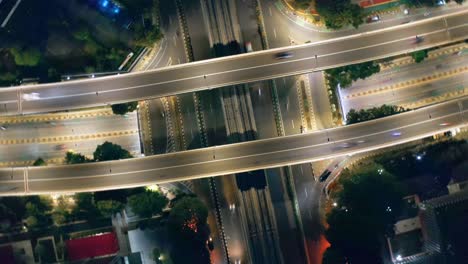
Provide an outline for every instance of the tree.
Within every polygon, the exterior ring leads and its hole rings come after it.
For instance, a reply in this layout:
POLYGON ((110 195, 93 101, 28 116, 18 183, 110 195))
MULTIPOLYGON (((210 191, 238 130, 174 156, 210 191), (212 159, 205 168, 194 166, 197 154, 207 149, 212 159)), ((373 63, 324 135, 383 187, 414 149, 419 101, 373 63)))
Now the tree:
POLYGON ((112 200, 105 200, 101 201, 98 201, 96 204, 97 209, 98 209, 102 216, 106 217, 110 217, 119 212, 124 208, 124 204, 123 204, 120 202, 112 200))
POLYGON ((120 115, 124 115, 130 112, 132 112, 136 110, 138 105, 138 102, 129 102, 131 103, 127 103, 117 104, 111 105, 112 110, 114 114, 120 115))
POLYGON ((38 226, 38 220, 35 216, 31 215, 32 216, 28 216, 25 221, 27 227, 30 228, 34 228, 38 226))
POLYGON ((41 55, 40 51, 34 48, 24 48, 22 49, 12 48, 11 47, 10 52, 14 57, 14 58, 16 65, 21 66, 36 66, 39 62, 41 59, 41 55))
POLYGON ((128 200, 128 203, 134 213, 143 218, 148 218, 154 215, 160 214, 165 206, 167 205, 168 199, 162 194, 159 192, 147 191, 142 193, 141 193, 130 196, 128 200))
POLYGON ((427 50, 418 50, 420 51, 416 51, 411 54, 412 57, 416 63, 420 63, 421 62, 426 58, 427 58, 428 54, 427 50))
POLYGON ((358 64, 350 65, 345 66, 326 70, 326 77, 331 87, 336 88, 339 83, 341 88, 345 88, 351 86, 352 82, 360 79, 364 79, 380 71, 380 66, 376 62, 370 61, 371 62, 366 62, 358 64))
POLYGON ((210 263, 210 256, 206 245, 209 235, 209 230, 206 223, 208 214, 208 210, 204 204, 196 197, 185 196, 176 202, 169 215, 167 224, 168 230, 175 245, 174 249, 179 249, 183 249, 184 254, 180 254, 174 250, 171 253, 171 257, 174 263, 210 263))
POLYGON ((366 121, 393 115, 407 111, 405 108, 397 106, 389 105, 383 105, 379 107, 375 107, 368 109, 362 109, 358 111, 354 109, 350 109, 350 110, 347 114, 346 120, 347 124, 352 124, 366 121))
POLYGON ((69 150, 66 154, 65 159, 65 163, 68 164, 78 164, 91 162, 93 160, 91 160, 87 158, 83 155, 79 153, 74 153, 70 151, 69 150))
POLYGON ((66 223, 67 219, 67 215, 66 211, 56 211, 52 213, 52 219, 55 225, 61 225, 65 223, 66 223))
POLYGON ((370 166, 359 172, 355 173, 344 172, 341 177, 346 177, 339 182, 342 186, 342 190, 337 195, 336 199, 338 206, 331 211, 327 216, 327 221, 330 227, 326 232, 326 236, 331 245, 330 252, 326 253, 327 258, 333 259, 337 257, 341 259, 341 255, 351 263, 382 263, 380 255, 380 236, 389 233, 393 231, 392 227, 400 213, 403 206, 403 186, 397 181, 395 177, 387 172, 378 169, 374 166, 370 166))
POLYGON ((45 166, 48 164, 40 157, 34 161, 33 166, 45 166))
POLYGON ((156 247, 156 248, 153 249, 152 254, 153 260, 157 263, 161 262, 160 261, 159 259, 161 255, 161 253, 160 249, 156 247))
POLYGON ((351 25, 356 28, 363 23, 365 14, 362 8, 358 5, 352 4, 350 0, 316 0, 315 5, 317 13, 323 18, 327 27, 331 29, 337 29, 341 28, 345 26, 351 25))
POLYGON ((97 162, 102 161, 106 161, 124 159, 131 158, 133 157, 128 151, 124 149, 119 145, 111 143, 106 141, 102 145, 98 145, 94 153, 93 152, 94 160, 95 161, 97 162))
POLYGON ((301 9, 305 9, 309 8, 309 7, 311 3, 311 1, 309 0, 295 0, 294 3, 295 8, 301 9))

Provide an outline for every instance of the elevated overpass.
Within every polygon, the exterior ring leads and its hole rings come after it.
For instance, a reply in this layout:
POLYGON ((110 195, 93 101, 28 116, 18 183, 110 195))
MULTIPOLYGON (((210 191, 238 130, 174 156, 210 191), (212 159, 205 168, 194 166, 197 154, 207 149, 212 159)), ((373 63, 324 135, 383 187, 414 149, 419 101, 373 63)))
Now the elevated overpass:
POLYGON ((468 38, 468 10, 464 9, 455 13, 379 30, 319 42, 226 57, 172 66, 145 72, 132 73, 92 79, 46 84, 4 88, 0 89, 0 115, 30 114, 106 105, 185 93, 250 82, 328 69, 344 65, 368 61, 441 45, 468 38), (291 51, 294 57, 285 59, 276 59, 275 54, 283 51, 291 51), (424 37, 424 41, 415 42, 416 35, 424 37))
POLYGON ((358 153, 399 144, 468 125, 468 95, 462 98, 388 117, 357 124, 303 134, 213 147, 146 157, 115 161, 73 165, 38 167, 6 168, 0 169, 0 196, 94 191, 141 186, 152 184, 202 178, 303 163, 325 159, 347 154, 358 153))

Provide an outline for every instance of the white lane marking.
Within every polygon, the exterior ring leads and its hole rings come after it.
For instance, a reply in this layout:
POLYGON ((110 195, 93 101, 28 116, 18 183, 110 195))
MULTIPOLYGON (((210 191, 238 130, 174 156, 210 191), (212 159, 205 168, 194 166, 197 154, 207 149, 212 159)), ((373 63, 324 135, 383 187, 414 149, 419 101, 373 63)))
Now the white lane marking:
POLYGON ((291 120, 292 124, 292 127, 295 128, 294 120, 291 120))
POLYGON ((170 66, 172 63, 172 57, 169 57, 168 62, 167 60, 166 66, 170 66))
POLYGON ((306 186, 304 189, 305 195, 307 198, 308 196, 308 194, 306 186))
POLYGON ((275 27, 273 30, 273 31, 275 39, 277 38, 276 29, 275 27))
POLYGON ((166 44, 166 42, 164 38, 161 43, 162 43, 163 48, 160 48, 156 54, 151 60, 148 64, 145 69, 145 71, 149 69, 152 65, 160 53, 163 52, 164 55, 166 44))
POLYGON ((269 15, 272 16, 272 11, 270 6, 269 9, 269 15))
POLYGON ((23 0, 17 0, 17 1, 1 25, 2 28, 4 28, 9 21, 11 17, 16 10, 18 6, 21 2, 23 0))
POLYGON ((303 175, 303 169, 301 165, 300 167, 301 175, 303 175))
POLYGON ((259 88, 258 93, 260 97, 261 95, 261 88, 259 88))
MULTIPOLYGON (((203 164, 207 164, 213 162, 217 162, 233 160, 241 158, 246 158, 273 154, 298 150, 330 144, 330 142, 325 142, 314 145, 298 147, 291 149, 274 151, 266 153, 254 154, 247 155, 240 157, 236 157, 220 159, 214 161, 210 160, 202 162, 171 166, 140 170, 134 170, 133 173, 138 173, 163 170, 166 169, 178 168, 203 164)), ((358 151, 344 151, 336 154, 326 155, 323 159, 346 155, 350 153, 359 153, 404 143, 417 139, 427 137, 428 134, 436 134, 448 130, 446 128, 427 133, 422 135, 414 136, 400 140, 392 140, 389 142, 370 147, 365 148, 358 151)), ((338 140, 335 142, 347 141, 370 136, 374 136, 380 134, 384 134, 396 130, 400 130, 405 128, 417 126, 417 125, 430 122, 436 120, 441 119, 460 114, 460 112, 452 113, 448 115, 439 117, 429 120, 422 121, 378 132, 372 133, 367 135, 354 137, 353 138, 338 140)), ((127 172, 121 172, 115 173, 115 171, 112 175, 107 173, 105 174, 89 176, 65 177, 56 178, 34 179, 30 179, 28 180, 34 182, 47 181, 54 181, 90 178, 111 177, 115 175, 124 175, 129 173, 127 172)), ((171 179, 172 182, 193 179, 193 177, 180 177, 175 179, 171 179)), ((220 175, 219 171, 214 173, 209 173, 203 175, 206 177, 215 176, 220 175)), ((239 172, 241 170, 232 170, 222 174, 225 175, 239 172)), ((452 128, 462 127, 466 125, 461 124, 453 127, 452 128)), ((211 148, 215 149, 223 148, 223 146, 219 146, 211 148)), ((294 165, 293 163, 289 163, 283 166, 294 165)), ((16 181, 10 181, 0 181, 1 182, 18 182, 16 181)), ((248 169, 254 170, 259 168, 249 168, 248 169)), ((163 176, 159 176, 159 178, 168 178, 163 176)), ((244 144, 249 142, 247 142, 237 144, 244 144)), ((261 141, 269 141, 268 139, 261 141)), ((468 111, 466 109, 463 113, 468 111)), ((337 130, 336 129, 329 129, 331 130, 337 130)), ((229 146, 228 144, 224 148, 229 146)), ((172 153, 173 156, 176 153, 172 153)))
MULTIPOLYGON (((314 56, 291 60, 271 63, 237 69, 218 72, 210 74, 206 74, 205 76, 212 76, 231 73, 242 71, 252 70, 258 68, 273 66, 284 64, 316 59, 315 54, 314 56)), ((175 80, 171 80, 162 82, 146 84, 103 91, 100 91, 100 93, 105 93, 116 92, 138 88, 142 88, 146 87, 171 83, 196 79, 203 76, 192 76, 190 77, 180 78, 175 80)), ((317 57, 325 57, 345 53, 379 46, 391 43, 399 42, 404 40, 413 39, 413 36, 397 40, 395 40, 384 43, 381 43, 349 50, 322 55, 317 57)), ((74 97, 92 94, 96 93, 94 92, 85 93, 41 98, 33 101, 56 99, 61 98, 74 97)), ((445 32, 445 30, 439 30, 425 34, 423 35, 427 35, 436 33, 445 32)), ((289 75, 300 74, 304 72, 304 70, 300 71, 287 73, 289 75)), ((233 82, 229 83, 224 83, 218 87, 227 86, 233 84, 237 84, 237 82, 233 82)), ((245 83, 255 81, 259 79, 250 79, 245 81, 245 83)), ((199 62, 199 64, 205 64, 210 60, 205 60, 199 62)), ((172 70, 177 66, 173 66, 172 69, 163 69, 159 71, 165 71, 172 70)), ((190 62, 190 67, 198 63, 198 62, 190 62)), ((188 65, 188 63, 179 65, 180 67, 184 67, 188 65)), ((83 83, 87 81, 92 81, 90 78, 89 80, 81 81, 79 82, 83 83)), ((104 80, 107 77, 101 77, 100 79, 104 80)), ((28 87, 21 87, 21 89, 25 89, 28 87)), ((43 86, 51 86, 46 84, 43 86)), ((2 90, 9 90, 6 88, 2 90)), ((242 54, 237 56, 243 56, 242 54)), ((360 60, 356 61, 360 63, 360 60)), ((70 84, 71 82, 67 82, 70 84)), ((210 59, 215 60, 217 59, 210 59)))
POLYGON ((177 58, 178 60, 178 64, 181 64, 181 61, 179 57, 177 58))
POLYGON ((177 42, 175 34, 173 37, 174 45, 176 48, 177 46, 177 42))

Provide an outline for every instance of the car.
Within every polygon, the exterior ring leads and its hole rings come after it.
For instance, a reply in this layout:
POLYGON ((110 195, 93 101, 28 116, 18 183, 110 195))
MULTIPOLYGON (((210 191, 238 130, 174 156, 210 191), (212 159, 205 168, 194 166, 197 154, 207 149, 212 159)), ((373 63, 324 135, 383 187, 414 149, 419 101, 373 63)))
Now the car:
POLYGON ((319 181, 322 182, 323 182, 330 176, 331 172, 330 170, 325 170, 319 178, 319 181))
POLYGON ((380 20, 380 16, 378 15, 372 15, 373 16, 369 16, 367 19, 367 23, 371 23, 376 22, 380 20))
POLYGON ((1 127, 0 125, 0 130, 6 130, 7 129, 6 126, 2 125, 1 127))
POLYGON ((396 132, 392 132, 391 135, 394 137, 398 137, 402 135, 402 133, 398 131, 394 131, 396 132))
POLYGON ((40 99, 39 94, 40 93, 36 93, 35 92, 28 94, 29 93, 23 94, 23 99, 27 101, 33 100, 37 100, 40 99))
POLYGON ((403 10, 403 13, 406 15, 410 14, 409 13, 409 9, 407 8, 403 10))
POLYGON ((207 242, 208 249, 211 251, 214 250, 214 246, 212 237, 209 237, 209 240, 207 242))
POLYGON ((424 37, 416 35, 415 38, 414 43, 416 44, 420 43, 424 41, 424 37))
POLYGON ((278 59, 283 59, 292 58, 293 56, 292 52, 291 52, 285 51, 287 52, 282 52, 275 54, 275 58, 278 59))

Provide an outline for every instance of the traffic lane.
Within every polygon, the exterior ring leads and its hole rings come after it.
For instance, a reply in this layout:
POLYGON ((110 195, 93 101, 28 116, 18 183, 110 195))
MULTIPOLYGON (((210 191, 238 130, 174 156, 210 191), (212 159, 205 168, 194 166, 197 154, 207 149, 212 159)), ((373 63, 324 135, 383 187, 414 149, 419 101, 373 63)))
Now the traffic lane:
POLYGON ((412 80, 422 76, 433 75, 434 73, 445 72, 468 65, 468 55, 464 55, 460 56, 456 55, 446 55, 431 59, 427 59, 420 63, 412 63, 402 66, 395 66, 391 68, 383 70, 365 79, 360 79, 354 82, 350 87, 341 90, 341 96, 344 97, 352 94, 369 90, 376 89, 376 86, 388 85, 394 83, 401 83, 407 80, 412 80))
MULTIPOLYGON (((361 152, 380 147, 406 142, 430 134, 433 130, 446 131, 451 126, 464 124, 458 112, 438 119, 432 118, 422 123, 418 123, 399 128, 400 136, 395 136, 385 131, 368 136, 358 135, 366 139, 362 144, 355 144, 348 147, 342 147, 335 142, 310 146, 307 146, 307 138, 302 137, 303 147, 294 149, 288 148, 283 151, 272 153, 258 152, 253 156, 246 156, 239 153, 235 158, 218 160, 200 163, 186 163, 182 166, 154 168, 154 162, 146 169, 141 166, 141 161, 148 158, 142 158, 134 160, 125 160, 114 162, 106 162, 95 164, 73 165, 77 168, 61 166, 46 168, 30 168, 29 175, 30 191, 36 193, 51 191, 76 191, 93 190, 116 187, 121 188, 160 182, 168 182, 192 179, 194 175, 198 178, 255 170, 261 168, 268 168, 303 163, 348 154, 354 152, 361 152), (123 171, 116 173, 114 165, 126 167, 123 171), (68 175, 56 180, 53 175, 68 175), (449 126, 441 127, 440 122, 449 123, 449 126), (49 184, 45 185, 45 178, 49 184), (38 176, 42 173, 42 179, 38 176), (125 173, 130 170, 134 171, 125 173)), ((195 159, 203 157, 209 160, 210 156, 206 152, 211 153, 211 149, 200 149, 202 150, 184 152, 184 154, 191 152, 195 159)), ((168 154, 159 156, 159 158, 166 158, 172 155, 168 154)), ((464 118, 468 117, 468 110, 464 110, 464 118)), ((350 140, 343 140, 339 143, 343 143, 350 140)), ((269 140, 263 140, 267 145, 269 140)), ((378 123, 385 123, 385 119, 378 123)))
MULTIPOLYGON (((365 135, 376 134, 404 126, 410 126, 428 119, 430 114, 432 118, 436 118, 450 114, 459 112, 458 100, 442 104, 444 107, 429 107, 408 112, 401 114, 357 124, 321 131, 281 138, 281 144, 275 144, 276 139, 268 139, 234 144, 181 152, 182 153, 172 153, 150 157, 141 158, 133 161, 136 167, 143 170, 152 168, 153 164, 145 161, 148 159, 157 159, 160 167, 169 166, 176 166, 180 164, 185 164, 208 163, 214 160, 227 159, 235 159, 241 154, 244 156, 255 156, 260 150, 265 153, 285 152, 285 146, 290 149, 297 148, 303 148, 308 146, 325 145, 331 141, 335 141, 355 137, 365 137, 365 135)), ((116 172, 121 171, 126 172, 125 164, 120 161, 113 165, 116 172)), ((468 101, 465 97, 462 101, 468 101)), ((79 172, 73 171, 79 174, 79 172)))
MULTIPOLYGON (((266 78, 258 75, 257 70, 264 72, 276 68, 277 75, 269 77, 283 76, 296 72, 292 70, 284 73, 284 68, 294 68, 298 61, 305 62, 309 61, 308 70, 301 69, 300 72, 305 72, 314 67, 312 60, 316 60, 314 56, 298 59, 291 59, 282 61, 274 60, 271 55, 262 53, 256 60, 257 64, 262 58, 266 59, 256 68, 255 64, 249 68, 235 67, 235 71, 230 71, 228 66, 236 64, 229 61, 220 62, 220 65, 212 64, 205 64, 206 72, 218 72, 214 74, 198 76, 201 67, 195 67, 193 72, 182 79, 172 78, 169 82, 162 81, 154 82, 160 75, 167 76, 171 74, 160 74, 168 69, 164 69, 157 74, 152 75, 147 72, 140 75, 137 81, 145 83, 140 85, 131 83, 135 76, 131 78, 121 78, 127 76, 116 76, 115 78, 101 77, 107 79, 108 83, 101 82, 95 83, 87 81, 79 84, 86 86, 79 94, 75 94, 71 97, 62 95, 47 98, 47 93, 53 93, 60 94, 61 89, 55 84, 48 84, 39 87, 50 87, 45 91, 46 96, 41 95, 41 100, 23 101, 23 112, 38 112, 42 109, 53 110, 73 108, 85 105, 90 106, 96 106, 105 103, 125 102, 131 98, 137 100, 158 96, 167 96, 171 94, 205 89, 215 87, 229 85, 243 81, 260 80, 266 78), (113 83, 120 81, 119 85, 127 85, 127 88, 108 90, 108 87, 117 87, 113 83), (219 67, 226 64, 226 71, 219 72, 219 67), (243 79, 240 75, 247 75, 243 79), (153 90, 158 90, 157 94, 153 90), (268 60, 272 63, 267 64, 268 60), (185 88, 192 87, 192 89, 185 88)), ((406 41, 408 48, 412 49, 411 45, 422 48, 437 44, 444 43, 449 37, 440 32, 431 34, 423 43, 415 44, 407 39, 384 44, 380 46, 374 46, 327 56, 320 56, 316 62, 321 70, 338 64, 327 64, 327 59, 340 55, 342 64, 356 61, 355 55, 363 54, 365 59, 372 50, 378 48, 376 52, 382 57, 399 53, 398 47, 394 47, 394 52, 386 52, 386 46, 392 46, 406 41)), ((453 29, 455 33, 451 34, 451 39, 464 34, 465 27, 453 29)), ((179 71, 171 68, 176 75, 184 74, 187 68, 183 68, 179 71)), ((249 60, 256 59, 248 56, 239 62, 244 63, 249 60)), ((24 92, 26 93, 34 88, 30 87, 24 92)), ((295 52, 306 52, 303 49, 295 52)), ((67 85, 66 94, 70 91, 67 85)), ((308 55, 304 53, 298 57, 308 55)), ((74 82, 71 87, 78 84, 74 82)), ((127 75, 136 75, 132 73, 127 75)))
MULTIPOLYGON (((258 53, 252 53, 242 56, 231 56, 219 59, 207 60, 195 63, 182 65, 145 72, 131 73, 118 76, 111 76, 94 79, 49 84, 25 86, 23 87, 24 93, 29 93, 41 87, 48 88, 42 91, 41 97, 45 98, 52 97, 58 94, 63 95, 77 94, 74 90, 78 90, 82 93, 86 93, 99 91, 114 90, 130 87, 137 87, 147 84, 152 84, 160 82, 167 82, 184 78, 198 77, 202 75, 217 73, 221 70, 228 71, 246 67, 259 66, 266 62, 271 62, 275 61, 271 52, 266 51, 258 53), (65 85, 67 89, 62 89, 65 85)), ((351 49, 362 48, 362 44, 366 43, 367 46, 380 44, 384 42, 394 41, 399 39, 444 29, 446 24, 441 18, 424 23, 420 23, 408 26, 403 29, 390 29, 386 31, 355 35, 345 39, 329 40, 305 46, 298 47, 294 47, 295 55, 301 57, 310 56, 312 50, 316 54, 323 55, 351 49)), ((468 18, 463 15, 456 15, 458 25, 468 23, 468 18)), ((455 18, 449 17, 446 21, 451 21, 455 18)))
MULTIPOLYGON (((256 155, 256 158, 242 156, 232 160, 220 160, 202 164, 194 164, 169 168, 160 168, 143 171, 133 165, 126 169, 133 169, 131 173, 119 174, 115 173, 111 168, 110 163, 95 164, 98 169, 91 174, 96 176, 86 176, 70 177, 68 174, 69 169, 63 166, 57 167, 59 170, 45 178, 46 179, 36 179, 36 173, 43 168, 30 168, 29 175, 29 189, 31 193, 82 191, 101 190, 111 188, 123 188, 191 179, 194 174, 198 178, 228 174, 241 171, 251 171, 259 168, 276 167, 302 163, 341 155, 356 151, 358 148, 363 151, 362 146, 354 146, 347 148, 342 148, 333 143, 329 144, 321 145, 308 148, 289 150, 282 153, 273 155, 263 154, 256 155), (58 178, 51 175, 63 175, 63 177, 58 178), (240 163, 243 167, 239 168, 240 163)), ((407 141, 413 136, 421 135, 421 130, 426 131, 430 131, 439 125, 433 120, 418 126, 412 126, 404 128, 400 137, 379 134, 370 136, 363 145, 370 148, 386 144, 396 144, 398 141, 403 142, 407 141)), ((443 121, 455 123, 459 122, 459 116, 451 116, 444 119, 443 121)))
MULTIPOLYGON (((167 96, 173 94, 235 84, 241 81, 254 81, 283 76, 308 72, 315 68, 319 70, 330 68, 330 66, 342 65, 351 62, 359 62, 363 60, 358 58, 367 58, 369 54, 373 54, 376 58, 380 58, 400 53, 402 44, 409 50, 413 50, 417 48, 427 48, 429 46, 447 42, 448 38, 445 32, 438 32, 427 36, 424 42, 415 45, 410 39, 406 39, 385 44, 381 46, 376 46, 344 52, 332 55, 315 57, 308 57, 304 59, 292 59, 259 67, 254 70, 251 68, 235 70, 236 74, 232 74, 233 72, 226 71, 211 76, 175 81, 168 83, 149 84, 137 89, 126 88, 125 93, 115 90, 97 94, 90 94, 74 95, 73 97, 50 99, 44 99, 32 101, 23 101, 23 113, 29 113, 40 112, 47 108, 48 111, 81 107, 84 105, 89 106, 95 106, 102 105, 103 102, 125 102, 129 100, 140 100, 160 96, 167 96), (287 73, 283 70, 287 68, 287 73), (193 87, 188 90, 187 87, 193 87)), ((454 39, 460 35, 466 36, 465 27, 450 30, 451 39, 454 39)))
POLYGON ((104 143, 105 140, 120 145, 125 149, 133 153, 140 153, 139 137, 137 133, 132 135, 128 135, 116 137, 100 138, 92 140, 78 140, 65 142, 63 141, 52 143, 18 144, 0 145, 0 162, 31 161, 35 160, 40 157, 46 160, 49 159, 64 158, 67 151, 72 151, 86 155, 92 155, 98 145, 104 143))
POLYGON ((343 109, 346 114, 351 109, 355 109, 357 110, 380 106, 384 104, 399 105, 403 105, 446 93, 453 92, 460 92, 459 96, 464 96, 464 87, 468 86, 468 74, 464 74, 458 75, 448 79, 437 80, 432 82, 414 86, 404 89, 399 89, 389 90, 364 96, 354 97, 342 100, 343 109))
POLYGON ((112 115, 103 117, 91 118, 84 117, 80 118, 65 120, 60 119, 56 120, 36 122, 10 123, 6 125, 7 129, 3 131, 0 131, 0 140, 13 139, 18 139, 52 137, 74 136, 100 133, 107 132, 134 130, 138 129, 136 117, 136 113, 128 113, 126 117, 117 115, 112 115))
POLYGON ((20 195, 24 195, 26 190, 26 186, 24 180, 24 168, 6 168, 1 170, 0 171, 0 193, 13 196, 20 195))

